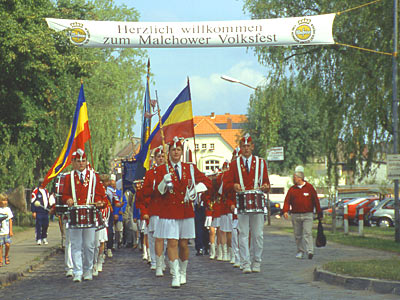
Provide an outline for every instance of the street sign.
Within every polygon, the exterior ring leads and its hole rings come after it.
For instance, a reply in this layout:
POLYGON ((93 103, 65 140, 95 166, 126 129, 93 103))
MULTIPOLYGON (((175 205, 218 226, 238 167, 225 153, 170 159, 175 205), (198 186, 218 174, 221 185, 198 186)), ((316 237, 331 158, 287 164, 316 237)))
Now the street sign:
POLYGON ((284 148, 282 147, 272 147, 274 148, 267 149, 267 160, 270 161, 280 161, 284 160, 284 148))
POLYGON ((396 180, 400 179, 400 154, 387 154, 387 178, 390 180, 396 180))

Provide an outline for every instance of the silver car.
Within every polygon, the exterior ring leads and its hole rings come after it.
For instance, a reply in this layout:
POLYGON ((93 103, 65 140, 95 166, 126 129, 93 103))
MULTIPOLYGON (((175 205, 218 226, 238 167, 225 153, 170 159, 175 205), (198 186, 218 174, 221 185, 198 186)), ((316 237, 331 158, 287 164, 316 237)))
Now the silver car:
POLYGON ((379 204, 370 211, 369 218, 371 225, 376 225, 382 227, 392 227, 394 224, 395 215, 394 210, 394 199, 389 198, 389 199, 382 200, 379 204))

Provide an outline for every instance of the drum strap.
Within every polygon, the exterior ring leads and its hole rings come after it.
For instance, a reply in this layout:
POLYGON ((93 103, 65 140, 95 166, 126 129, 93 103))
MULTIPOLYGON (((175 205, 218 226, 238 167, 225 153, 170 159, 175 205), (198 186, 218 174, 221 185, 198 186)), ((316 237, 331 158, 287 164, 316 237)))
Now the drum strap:
POLYGON ((87 195, 86 204, 90 203, 91 201, 92 203, 94 202, 95 190, 96 182, 96 178, 94 175, 94 171, 92 170, 89 171, 90 176, 89 181, 88 193, 87 195))
POLYGON ((75 183, 74 177, 75 173, 74 169, 72 172, 71 170, 71 188, 72 196, 74 204, 75 207, 77 204, 76 194, 75 183))
POLYGON ((261 170, 259 180, 259 186, 260 188, 263 184, 263 178, 264 166, 264 162, 261 158, 260 162, 261 160, 261 170))
POLYGON ((245 189, 243 181, 243 178, 240 164, 241 158, 242 157, 238 157, 236 160, 237 164, 238 174, 240 185, 242 190, 246 190, 245 189))
POLYGON ((259 175, 259 157, 257 156, 255 157, 256 161, 255 174, 254 185, 254 189, 255 191, 258 187, 259 175))

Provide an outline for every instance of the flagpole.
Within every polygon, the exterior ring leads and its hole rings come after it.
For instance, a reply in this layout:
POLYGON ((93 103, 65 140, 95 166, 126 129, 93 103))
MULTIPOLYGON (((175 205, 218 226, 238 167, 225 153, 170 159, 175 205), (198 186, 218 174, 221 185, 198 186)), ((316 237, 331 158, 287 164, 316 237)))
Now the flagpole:
MULTIPOLYGON (((94 170, 94 165, 93 152, 92 148, 91 137, 89 139, 89 145, 91 157, 92 167, 94 170)), ((81 84, 83 87, 83 80, 81 77, 81 84)), ((88 122, 88 126, 89 128, 89 124, 88 122)))
POLYGON ((155 94, 156 92, 156 97, 157 111, 159 119, 159 124, 161 139, 164 152, 165 163, 167 167, 167 172, 168 170, 168 158, 166 148, 165 138, 164 133, 162 120, 160 108, 159 109, 158 94, 156 89, 155 94))
MULTIPOLYGON (((194 147, 195 159, 195 163, 197 167, 197 158, 196 143, 194 129, 194 123, 193 126, 193 137, 194 147)), ((187 77, 187 83, 189 91, 189 95, 190 101, 192 100, 191 96, 190 87, 189 77, 187 77)))

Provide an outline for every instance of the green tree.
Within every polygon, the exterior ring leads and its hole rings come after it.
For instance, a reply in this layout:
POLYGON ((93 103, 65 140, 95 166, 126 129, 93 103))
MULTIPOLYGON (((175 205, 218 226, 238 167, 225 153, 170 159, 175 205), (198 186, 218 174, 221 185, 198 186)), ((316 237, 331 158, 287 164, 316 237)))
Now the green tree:
POLYGON ((132 135, 133 117, 143 93, 142 76, 145 71, 144 63, 146 52, 130 49, 114 51, 102 49, 86 49, 73 46, 69 41, 66 33, 57 33, 49 29, 44 19, 49 17, 109 20, 138 20, 137 10, 115 5, 113 1, 60 1, 40 0, 36 1, 22 0, 0 1, 0 64, 1 68, 0 81, 0 190, 7 190, 19 185, 31 186, 36 184, 38 178, 44 176, 59 154, 64 143, 71 123, 79 91, 80 79, 84 81, 96 165, 100 171, 108 170, 109 153, 116 139, 132 135))
MULTIPOLYGON (((391 109, 391 57, 357 50, 335 45, 329 46, 261 47, 254 48, 254 53, 265 66, 272 69, 271 78, 277 78, 280 72, 285 77, 295 76, 300 82, 312 82, 320 95, 319 123, 323 131, 323 150, 328 160, 328 174, 335 170, 338 162, 347 162, 360 179, 371 171, 372 162, 381 156, 382 143, 390 143, 392 138, 391 109)), ((357 45, 371 49, 390 52, 392 48, 392 7, 390 2, 383 1, 373 5, 337 16, 334 25, 334 40, 344 43, 357 45)), ((365 3, 365 0, 356 0, 349 2, 334 0, 305 0, 295 1, 245 0, 245 9, 256 19, 290 17, 322 14, 336 12, 365 3)))

